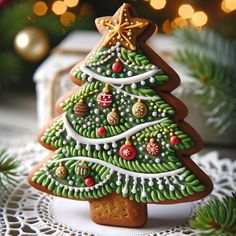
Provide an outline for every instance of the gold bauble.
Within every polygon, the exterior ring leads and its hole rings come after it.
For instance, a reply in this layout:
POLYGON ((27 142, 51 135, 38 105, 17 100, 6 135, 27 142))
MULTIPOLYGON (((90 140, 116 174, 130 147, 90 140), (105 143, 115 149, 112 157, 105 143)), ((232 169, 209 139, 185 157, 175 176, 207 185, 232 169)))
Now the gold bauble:
POLYGON ((147 113, 147 108, 145 104, 140 100, 137 100, 139 101, 135 103, 132 108, 132 112, 135 117, 140 118, 144 117, 147 113))
POLYGON ((49 50, 49 41, 47 35, 41 30, 37 28, 33 27, 27 27, 20 31, 16 36, 14 42, 14 46, 17 53, 24 59, 28 61, 35 62, 39 61, 45 57, 48 54, 49 50))
POLYGON ((66 178, 67 174, 67 170, 61 162, 59 165, 59 167, 57 167, 55 173, 57 177, 62 179, 66 178))
POLYGON ((107 120, 110 125, 115 125, 119 124, 119 115, 116 110, 116 109, 113 108, 111 112, 107 115, 107 120))

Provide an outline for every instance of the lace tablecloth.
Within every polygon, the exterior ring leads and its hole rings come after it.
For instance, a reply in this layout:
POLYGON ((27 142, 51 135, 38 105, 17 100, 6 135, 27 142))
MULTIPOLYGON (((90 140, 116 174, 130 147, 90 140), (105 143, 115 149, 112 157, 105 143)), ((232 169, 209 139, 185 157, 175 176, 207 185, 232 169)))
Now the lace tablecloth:
MULTIPOLYGON (((16 187, 10 187, 8 192, 0 193, 0 235, 28 235, 32 236, 41 235, 97 235, 115 235, 131 235, 135 236, 146 235, 192 235, 196 232, 188 226, 187 220, 192 214, 192 209, 197 206, 215 196, 220 198, 224 195, 231 195, 231 192, 236 191, 236 161, 232 161, 228 159, 219 159, 217 152, 211 152, 203 156, 195 155, 194 159, 198 164, 212 179, 214 183, 214 189, 211 195, 203 200, 190 204, 181 205, 181 213, 179 213, 178 205, 173 205, 173 208, 168 207, 163 211, 167 211, 167 220, 168 218, 168 210, 174 218, 173 213, 177 211, 176 218, 179 218, 179 214, 186 215, 186 218, 183 217, 181 223, 174 223, 173 218, 171 224, 157 228, 153 227, 141 229, 129 229, 126 231, 122 228, 103 226, 99 226, 90 221, 86 208, 85 203, 82 203, 80 210, 87 213, 81 213, 81 219, 76 222, 75 217, 69 213, 67 217, 63 215, 73 210, 76 201, 67 200, 63 200, 40 192, 30 186, 27 181, 27 174, 33 164, 37 162, 47 155, 48 151, 44 149, 38 144, 32 141, 18 140, 10 141, 10 143, 0 139, 0 147, 7 147, 9 153, 15 155, 20 159, 22 164, 18 170, 20 174, 19 183, 16 187), (87 223, 87 230, 83 226, 87 223)), ((152 226, 149 221, 147 226, 152 226)))

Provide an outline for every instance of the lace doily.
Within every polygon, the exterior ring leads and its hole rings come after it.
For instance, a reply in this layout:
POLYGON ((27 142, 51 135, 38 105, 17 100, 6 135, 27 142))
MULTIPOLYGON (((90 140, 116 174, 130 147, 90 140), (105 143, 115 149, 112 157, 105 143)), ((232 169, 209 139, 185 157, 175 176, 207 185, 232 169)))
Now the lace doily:
MULTIPOLYGON (((15 187, 10 187, 8 192, 0 193, 0 235, 28 235, 32 236, 43 235, 73 235, 78 236, 87 235, 99 235, 95 233, 85 232, 78 229, 76 230, 64 223, 59 222, 52 207, 57 198, 40 192, 30 186, 27 181, 27 174, 34 164, 46 156, 48 152, 39 145, 34 142, 25 142, 22 140, 17 142, 15 141, 10 144, 4 141, 0 142, 2 147, 12 147, 8 149, 10 154, 15 155, 20 159, 22 164, 18 171, 22 175, 19 178, 19 184, 15 187)), ((232 161, 228 159, 219 159, 217 152, 211 152, 203 156, 197 155, 193 157, 198 164, 212 179, 214 183, 214 189, 211 195, 203 200, 193 204, 195 206, 207 201, 214 196, 221 197, 224 195, 229 195, 236 190, 235 181, 236 183, 236 161, 232 161)), ((189 227, 187 223, 184 225, 179 225, 163 230, 157 233, 153 232, 144 235, 160 236, 169 235, 193 235, 195 231, 189 227)), ((133 233, 132 235, 141 235, 133 233)))

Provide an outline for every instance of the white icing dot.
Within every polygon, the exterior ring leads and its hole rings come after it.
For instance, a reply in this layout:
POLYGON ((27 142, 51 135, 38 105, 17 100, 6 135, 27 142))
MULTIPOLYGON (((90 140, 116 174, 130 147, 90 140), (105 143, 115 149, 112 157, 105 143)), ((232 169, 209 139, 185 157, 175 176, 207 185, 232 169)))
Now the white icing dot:
POLYGON ((159 190, 163 190, 164 188, 162 184, 161 184, 158 186, 159 190))
POLYGON ((161 145, 163 145, 164 147, 165 143, 164 140, 163 142, 162 140, 161 145))
POLYGON ((73 185, 73 181, 70 180, 68 183, 70 184, 68 185, 73 185))
POLYGON ((61 151, 65 154, 66 153, 66 149, 64 149, 61 151))
POLYGON ((132 189, 131 191, 134 195, 136 193, 136 189, 132 189))
POLYGON ((137 71, 138 67, 139 66, 134 66, 134 70, 135 68, 137 71))
POLYGON ((133 35, 132 34, 132 32, 130 31, 126 34, 129 36, 133 35))
POLYGON ((162 136, 161 132, 160 134, 159 132, 157 135, 158 138, 161 138, 162 136))
POLYGON ((111 75, 111 70, 107 70, 106 73, 107 75, 111 75))
POLYGON ((156 117, 157 116, 157 112, 155 110, 152 114, 152 116, 156 117))
POLYGON ((146 192, 142 192, 141 195, 141 197, 146 197, 147 196, 146 192))
POLYGON ((124 97, 127 97, 129 95, 126 93, 124 93, 124 97))
POLYGON ((78 150, 79 150, 81 146, 79 145, 81 144, 76 144, 75 148, 78 150))
POLYGON ((121 181, 119 180, 117 180, 116 183, 118 186, 121 185, 121 181))
POLYGON ((76 123, 75 119, 73 122, 72 120, 72 124, 75 125, 76 123))
POLYGON ((181 185, 181 190, 184 190, 185 188, 185 186, 183 185, 181 185))
POLYGON ((175 189, 176 188, 172 185, 169 185, 169 189, 170 191, 174 191, 175 189))
POLYGON ((104 147, 105 150, 108 150, 109 149, 109 145, 107 144, 105 144, 104 147))
POLYGON ((108 151, 107 154, 110 155, 113 153, 110 151, 108 151))
POLYGON ((49 174, 48 177, 50 180, 52 177, 52 175, 49 174))
POLYGON ((142 82, 141 80, 141 85, 145 85, 146 82, 143 80, 142 82))
POLYGON ((149 81, 152 83, 156 82, 155 81, 155 80, 152 76, 149 81))
POLYGON ((156 69, 156 66, 154 65, 151 66, 152 69, 156 69))
POLYGON ((66 136, 67 141, 68 140, 71 140, 71 137, 70 136, 66 136))
POLYGON ((92 107, 93 104, 92 103, 88 103, 88 106, 91 107, 92 107))
POLYGON ((55 133, 56 137, 59 137, 61 135, 59 134, 61 133, 57 132, 55 133))
POLYGON ((167 115, 164 113, 162 113, 161 116, 164 117, 167 115))
POLYGON ((149 159, 149 156, 147 155, 146 154, 144 158, 146 159, 149 159))
POLYGON ((152 180, 153 179, 149 179, 148 185, 151 186, 155 185, 154 184, 152 180))
POLYGON ((117 42, 116 45, 117 46, 119 47, 121 44, 120 42, 117 42))
POLYGON ((127 107, 126 112, 129 113, 130 109, 128 108, 127 107))
POLYGON ((83 128, 86 129, 87 127, 86 123, 85 125, 84 123, 83 128))
POLYGON ((160 159, 158 158, 156 158, 155 161, 156 163, 160 163, 160 159))
POLYGON ((132 71, 128 71, 127 74, 128 76, 132 76, 133 72, 132 74, 132 71))
POLYGON ((97 116, 95 119, 96 122, 99 122, 100 120, 99 116, 98 118, 97 116))
POLYGON ((181 181, 185 178, 183 176, 179 176, 179 178, 181 181))
POLYGON ((137 85, 136 84, 132 84, 131 87, 132 89, 136 89, 137 87, 137 85))
POLYGON ((88 76, 88 82, 92 82, 93 80, 94 79, 90 76, 89 78, 88 76))
POLYGON ((123 112, 121 112, 120 115, 123 116, 126 114, 123 112))
POLYGON ((95 149, 99 151, 101 148, 98 144, 97 146, 96 144, 95 149))
POLYGON ((65 146, 67 144, 66 140, 64 140, 63 143, 65 146))
POLYGON ((99 109, 94 109, 94 113, 97 114, 99 114, 99 109))
POLYGON ((113 149, 113 152, 116 153, 117 149, 113 149))
POLYGON ((102 72, 102 68, 100 67, 98 67, 97 70, 98 73, 101 73, 102 72))
POLYGON ((164 157, 165 157, 165 153, 162 153, 161 156, 164 157))
POLYGON ((169 148, 170 148, 170 144, 166 144, 166 147, 169 148))
POLYGON ((63 187, 63 184, 58 185, 61 187, 63 187))
POLYGON ((57 185, 58 187, 59 184, 57 180, 55 183, 55 185, 57 185))
POLYGON ((118 147, 117 146, 117 145, 114 141, 112 144, 113 149, 114 148, 118 147))
POLYGON ((121 103, 124 103, 125 101, 125 99, 123 97, 121 100, 121 103))
POLYGON ((90 145, 86 145, 86 149, 88 152, 91 148, 90 145))
POLYGON ((69 115, 72 117, 70 118, 74 118, 74 114, 69 115))
POLYGON ((131 116, 129 119, 130 122, 133 122, 133 118, 131 116))
POLYGON ((133 96, 131 96, 131 100, 134 100, 136 98, 133 96))
POLYGON ((141 146, 140 148, 139 146, 139 150, 142 151, 145 149, 141 146))
POLYGON ((91 122, 89 120, 87 123, 87 126, 90 126, 91 124, 91 122))

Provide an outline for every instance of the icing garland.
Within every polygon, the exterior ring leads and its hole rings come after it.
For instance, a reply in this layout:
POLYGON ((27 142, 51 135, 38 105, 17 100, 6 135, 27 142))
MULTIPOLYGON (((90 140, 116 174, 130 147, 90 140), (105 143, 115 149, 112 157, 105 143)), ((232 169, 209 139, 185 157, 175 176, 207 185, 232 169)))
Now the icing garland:
POLYGON ((141 130, 150 126, 152 126, 162 122, 169 118, 162 118, 162 119, 149 122, 142 124, 137 125, 126 131, 122 133, 112 137, 95 139, 89 138, 84 137, 78 134, 71 126, 67 118, 66 114, 65 112, 62 116, 62 119, 64 123, 64 128, 66 129, 68 136, 72 137, 73 139, 79 143, 81 143, 89 145, 97 145, 107 143, 112 143, 127 137, 131 136, 141 130))
POLYGON ((97 74, 91 70, 86 67, 84 64, 80 66, 80 70, 91 77, 95 78, 100 81, 109 84, 129 84, 141 82, 141 81, 146 80, 155 75, 159 70, 160 69, 153 69, 142 74, 137 75, 129 77, 130 78, 111 78, 107 77, 97 74))
POLYGON ((184 172, 186 168, 184 167, 171 171, 160 173, 155 174, 153 173, 142 173, 134 172, 127 170, 123 169, 112 164, 99 159, 92 158, 83 156, 78 156, 74 157, 64 158, 57 160, 49 160, 48 162, 52 163, 56 163, 61 162, 72 160, 81 161, 85 161, 94 163, 102 165, 120 174, 131 176, 135 178, 148 179, 153 179, 153 178, 157 179, 165 177, 174 176, 175 176, 184 172))
POLYGON ((122 92, 125 96, 125 94, 131 97, 136 98, 142 100, 148 100, 146 101, 150 100, 152 101, 156 100, 159 100, 160 98, 160 97, 156 95, 157 96, 147 96, 149 97, 143 96, 139 96, 129 93, 126 91, 121 89, 123 86, 118 87, 112 84, 109 85, 117 90, 117 92, 122 92))

